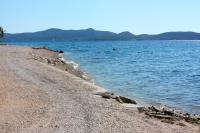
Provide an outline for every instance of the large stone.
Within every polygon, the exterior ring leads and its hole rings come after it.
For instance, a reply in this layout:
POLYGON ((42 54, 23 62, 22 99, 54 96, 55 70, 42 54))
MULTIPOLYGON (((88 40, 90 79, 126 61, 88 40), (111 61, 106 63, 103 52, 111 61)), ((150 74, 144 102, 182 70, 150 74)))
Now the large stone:
POLYGON ((118 102, 123 103, 136 104, 136 101, 133 100, 122 96, 118 96, 113 93, 109 92, 99 92, 95 94, 98 95, 99 95, 103 97, 103 98, 110 99, 116 99, 118 102))
POLYGON ((135 100, 130 99, 122 96, 119 96, 119 97, 123 102, 124 103, 137 104, 135 100))

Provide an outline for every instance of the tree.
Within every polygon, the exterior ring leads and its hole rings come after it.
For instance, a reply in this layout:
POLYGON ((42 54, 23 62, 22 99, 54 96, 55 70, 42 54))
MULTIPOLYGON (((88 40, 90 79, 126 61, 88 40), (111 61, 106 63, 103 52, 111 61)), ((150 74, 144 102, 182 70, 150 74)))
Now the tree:
POLYGON ((0 27, 0 38, 3 38, 4 36, 4 32, 2 27, 0 27))

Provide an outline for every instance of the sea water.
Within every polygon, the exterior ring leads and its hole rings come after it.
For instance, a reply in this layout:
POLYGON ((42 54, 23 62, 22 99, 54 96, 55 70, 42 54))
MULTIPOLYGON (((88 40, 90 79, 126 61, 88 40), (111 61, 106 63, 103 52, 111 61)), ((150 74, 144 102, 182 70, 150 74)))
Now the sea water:
POLYGON ((200 41, 91 41, 87 42, 16 42, 11 44, 14 44, 32 46, 46 46, 55 50, 63 50, 65 53, 65 58, 79 63, 82 70, 85 71, 94 78, 97 84, 112 92, 132 98, 137 98, 149 103, 161 103, 173 107, 179 108, 191 113, 195 113, 200 114, 200 41))

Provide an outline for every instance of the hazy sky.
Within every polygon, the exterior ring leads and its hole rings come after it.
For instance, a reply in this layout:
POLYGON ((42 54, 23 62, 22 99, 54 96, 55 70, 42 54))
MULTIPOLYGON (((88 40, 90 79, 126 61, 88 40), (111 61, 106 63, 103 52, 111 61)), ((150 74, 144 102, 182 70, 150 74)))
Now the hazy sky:
POLYGON ((129 31, 135 34, 141 34, 145 33, 152 34, 164 32, 169 31, 191 31, 200 32, 200 0, 0 0, 0 14, 0 25, 4 27, 6 31, 10 33, 23 32, 35 31, 42 30, 50 28, 73 29, 77 29, 94 28, 98 30, 107 30, 115 32, 129 31))

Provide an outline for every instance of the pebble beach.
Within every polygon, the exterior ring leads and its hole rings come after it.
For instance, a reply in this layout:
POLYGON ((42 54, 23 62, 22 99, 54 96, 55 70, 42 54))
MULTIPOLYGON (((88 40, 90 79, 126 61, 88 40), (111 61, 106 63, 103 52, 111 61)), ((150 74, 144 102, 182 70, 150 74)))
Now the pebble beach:
MULTIPOLYGON (((0 45, 0 125, 0 132, 59 132, 57 133, 64 132, 75 133, 79 132, 92 133, 114 133, 118 132, 139 133, 197 133, 200 131, 199 126, 199 120, 195 121, 187 121, 187 119, 178 118, 172 121, 167 119, 170 117, 160 118, 152 117, 152 112, 156 112, 156 109, 151 108, 151 113, 148 113, 133 106, 125 106, 125 104, 137 104, 137 101, 123 97, 110 93, 101 93, 107 91, 104 89, 91 83, 90 77, 88 76, 80 70, 73 67, 73 65, 62 60, 61 56, 62 52, 60 51, 52 51, 45 48, 36 48, 17 46, 0 45)), ((158 116, 161 116, 162 111, 158 116)))

